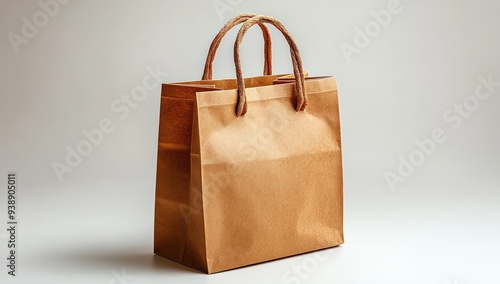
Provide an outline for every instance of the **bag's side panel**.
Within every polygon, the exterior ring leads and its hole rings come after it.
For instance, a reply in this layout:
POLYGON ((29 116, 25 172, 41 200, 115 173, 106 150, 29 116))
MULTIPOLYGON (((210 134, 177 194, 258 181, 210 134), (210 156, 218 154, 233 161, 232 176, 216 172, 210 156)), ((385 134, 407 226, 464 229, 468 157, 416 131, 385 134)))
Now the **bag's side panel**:
POLYGON ((202 271, 208 274, 205 240, 204 207, 206 206, 202 189, 202 176, 201 167, 200 144, 199 130, 198 109, 195 101, 193 113, 193 123, 191 149, 191 170, 189 207, 189 214, 187 219, 188 223, 188 244, 185 257, 183 264, 202 271))
POLYGON ((190 177, 190 157, 192 122, 194 98, 197 90, 207 91, 214 89, 209 87, 196 87, 178 86, 165 83, 162 87, 159 128, 156 185, 155 212, 154 245, 154 253, 182 264, 185 257, 187 242, 187 230, 189 221, 190 207, 189 187, 190 177))
POLYGON ((168 97, 161 97, 159 133, 156 185, 155 214, 154 250, 155 254, 162 256, 177 262, 182 262, 183 257, 186 245, 187 233, 187 223, 182 213, 189 207, 189 183, 190 161, 190 145, 185 144, 189 140, 184 133, 191 129, 190 123, 186 124, 186 120, 192 111, 193 102, 188 100, 173 99, 168 97))
POLYGON ((235 94, 229 91, 223 95, 198 94, 200 131, 201 158, 203 185, 206 246, 209 272, 215 272, 343 244, 343 207, 340 129, 336 84, 333 78, 306 81, 309 99, 309 104, 305 112, 296 112, 293 107, 293 85, 289 84, 247 89, 248 111, 244 116, 236 118, 234 114, 235 94))

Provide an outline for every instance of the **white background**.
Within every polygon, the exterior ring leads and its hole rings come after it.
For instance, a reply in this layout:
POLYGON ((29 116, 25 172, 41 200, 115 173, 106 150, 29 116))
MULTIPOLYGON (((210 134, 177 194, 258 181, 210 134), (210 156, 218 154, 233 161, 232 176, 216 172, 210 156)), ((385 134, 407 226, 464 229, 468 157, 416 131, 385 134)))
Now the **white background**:
MULTIPOLYGON (((9 40, 10 32, 22 36, 23 16, 30 21, 43 10, 37 1, 1 0, 0 5, 0 159, 0 223, 6 224, 6 176, 8 171, 17 171, 19 179, 18 277, 10 277, 4 264, 0 265, 0 283, 400 283, 498 283, 500 259, 500 174, 499 128, 500 86, 488 99, 479 101, 460 126, 442 119, 447 110, 465 103, 475 103, 473 98, 480 76, 500 81, 500 39, 498 35, 500 2, 492 0, 465 1, 400 0, 401 12, 392 16, 388 24, 372 33, 367 44, 349 57, 342 52, 341 43, 355 45, 356 27, 362 30, 374 20, 372 13, 387 8, 389 0, 336 1, 260 0, 119 1, 75 0, 58 5, 58 12, 18 47, 9 40), (308 254, 212 275, 199 273, 152 255, 154 193, 159 102, 159 85, 122 120, 110 107, 113 101, 140 85, 148 67, 167 73, 164 82, 200 79, 209 42, 231 16, 246 12, 272 15, 284 23, 299 45, 306 70, 312 75, 334 75, 338 79, 341 114, 345 185, 345 245, 316 254, 308 254), (51 165, 55 162, 65 163, 66 147, 75 147, 84 137, 81 131, 97 128, 102 118, 110 118, 114 127, 81 163, 59 181, 51 165), (387 172, 398 174, 399 156, 407 159, 418 149, 414 141, 428 139, 435 128, 444 130, 446 139, 392 191, 383 175, 387 172), (216 8, 218 2, 231 9, 216 8)), ((262 68, 262 40, 258 28, 252 28, 243 42, 242 65, 246 76, 259 75, 262 68)), ((235 77, 231 52, 235 31, 224 40, 214 65, 216 78, 235 77)), ((273 30, 275 73, 292 72, 288 50, 280 35, 273 30)), ((7 234, 0 230, 0 255, 5 259, 7 234)))

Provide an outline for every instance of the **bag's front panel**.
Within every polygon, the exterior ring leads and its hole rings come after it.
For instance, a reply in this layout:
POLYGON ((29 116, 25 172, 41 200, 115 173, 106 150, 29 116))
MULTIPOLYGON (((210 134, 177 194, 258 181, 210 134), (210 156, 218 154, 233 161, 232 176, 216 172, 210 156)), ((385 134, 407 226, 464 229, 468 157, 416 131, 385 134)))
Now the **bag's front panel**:
POLYGON ((200 142, 203 202, 207 256, 209 272, 215 272, 337 245, 343 243, 342 184, 340 129, 335 80, 330 78, 308 82, 309 105, 305 112, 296 112, 293 108, 293 85, 284 85, 262 88, 247 89, 248 111, 244 116, 236 118, 234 114, 234 103, 228 103, 232 95, 211 97, 207 94, 198 94, 198 111, 200 127, 200 142))

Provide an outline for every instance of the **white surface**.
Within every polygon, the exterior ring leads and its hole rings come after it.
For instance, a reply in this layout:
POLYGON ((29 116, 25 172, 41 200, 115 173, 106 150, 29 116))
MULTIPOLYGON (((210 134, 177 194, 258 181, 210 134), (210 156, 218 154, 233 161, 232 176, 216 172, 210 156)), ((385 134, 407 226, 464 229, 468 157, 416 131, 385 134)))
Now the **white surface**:
MULTIPOLYGON (((73 1, 66 4, 15 53, 7 37, 10 32, 21 34, 22 17, 31 18, 42 8, 34 1, 1 1, 0 6, 0 84, 2 92, 0 99, 0 175, 3 186, 7 171, 17 171, 19 176, 19 265, 17 278, 8 277, 6 266, 0 265, 0 283, 288 283, 283 277, 298 266, 305 274, 290 283, 498 283, 500 259, 500 175, 499 126, 500 88, 480 104, 458 129, 442 119, 444 113, 474 94, 480 76, 500 81, 499 1, 401 1, 402 12, 392 16, 391 22, 348 62, 339 47, 342 42, 353 44, 356 27, 364 28, 373 18, 369 12, 385 9, 390 1, 234 1, 220 1, 235 5, 220 18, 212 1, 73 1), (294 36, 301 50, 305 68, 313 75, 336 75, 339 84, 345 181, 345 245, 316 254, 308 254, 212 275, 204 275, 152 255, 152 237, 159 85, 123 119, 110 108, 115 99, 141 85, 148 66, 168 73, 164 81, 196 80, 200 77, 209 42, 228 18, 243 12, 268 14, 280 19, 294 36), (103 118, 109 118, 115 127, 91 153, 59 182, 50 163, 64 161, 67 145, 74 148, 84 137, 81 131, 96 128, 103 118), (385 171, 397 172, 399 155, 408 158, 417 148, 413 141, 428 139, 435 128, 442 128, 447 138, 393 191, 384 180, 385 171), (124 271, 130 278, 117 277, 124 271)), ((258 29, 251 29, 244 41, 242 63, 245 76, 260 74, 262 66, 262 40, 258 29)), ((234 32, 223 42, 215 62, 214 77, 235 77, 231 54, 234 32)), ((288 50, 279 34, 273 31, 275 73, 291 72, 288 50)), ((0 255, 6 256, 5 231, 0 231, 0 255)), ((6 212, 6 190, 0 190, 0 212, 6 212)), ((6 223, 6 213, 0 213, 0 224, 6 223)))

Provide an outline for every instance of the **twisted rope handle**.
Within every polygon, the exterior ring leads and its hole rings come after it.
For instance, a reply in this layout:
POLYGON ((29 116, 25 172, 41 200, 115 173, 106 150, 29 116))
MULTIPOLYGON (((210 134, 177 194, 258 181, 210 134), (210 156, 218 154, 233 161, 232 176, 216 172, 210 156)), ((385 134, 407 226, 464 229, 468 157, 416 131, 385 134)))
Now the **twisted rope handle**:
MULTIPOLYGON (((212 76, 213 62, 215 58, 216 52, 223 38, 227 33, 231 29, 235 26, 242 23, 257 15, 255 14, 241 14, 230 19, 223 27, 215 37, 209 49, 207 56, 203 75, 201 80, 211 80, 212 76)), ((272 75, 272 45, 271 36, 269 31, 267 27, 263 24, 259 22, 259 26, 262 31, 264 40, 264 66, 263 75, 272 75)))
POLYGON ((294 70, 295 81, 295 94, 297 97, 296 111, 303 111, 307 105, 307 98, 305 90, 305 79, 303 70, 301 57, 297 45, 285 27, 275 18, 268 16, 254 16, 246 21, 240 29, 234 46, 234 59, 238 84, 238 100, 236 108, 236 116, 243 116, 247 111, 247 104, 244 79, 242 74, 240 58, 240 47, 243 37, 250 27, 256 24, 268 23, 273 25, 280 31, 287 41, 290 47, 290 51, 294 70))

